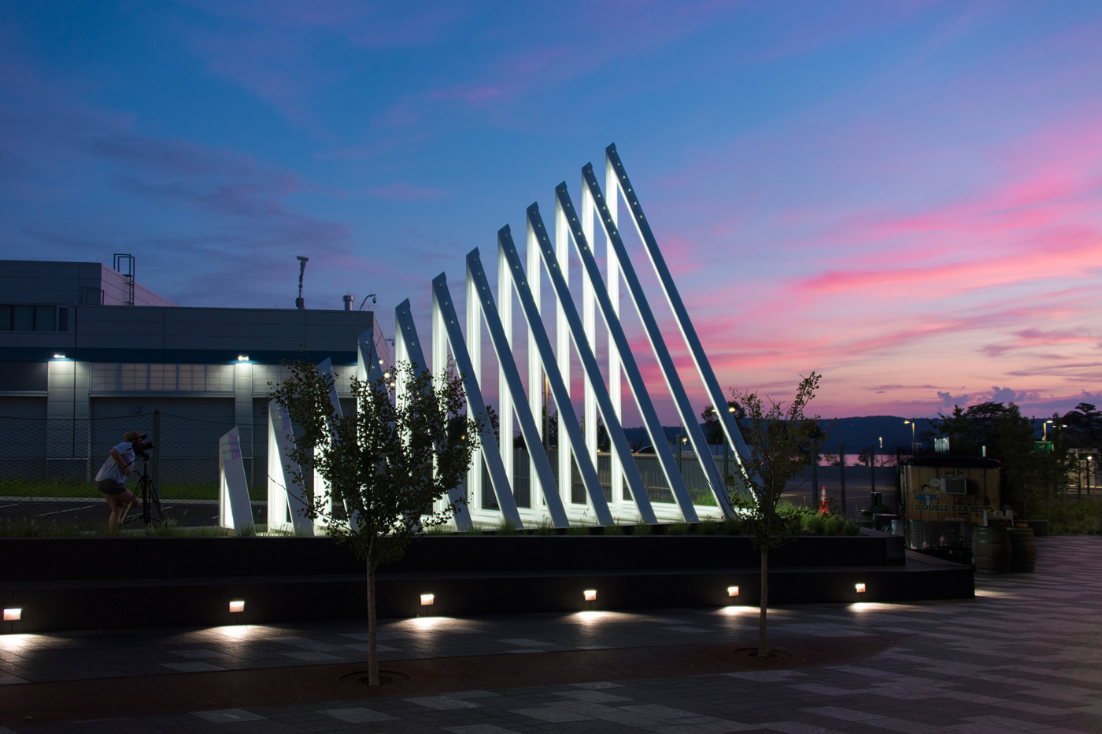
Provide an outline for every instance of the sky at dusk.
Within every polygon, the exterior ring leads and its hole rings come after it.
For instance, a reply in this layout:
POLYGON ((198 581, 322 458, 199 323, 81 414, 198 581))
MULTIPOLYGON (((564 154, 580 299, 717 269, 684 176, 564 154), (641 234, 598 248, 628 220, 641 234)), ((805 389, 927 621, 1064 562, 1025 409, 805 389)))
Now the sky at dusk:
MULTIPOLYGON (((377 293, 376 314, 390 335, 395 305, 410 297, 423 340, 429 338, 430 280, 443 271, 461 307, 466 253, 478 246, 492 281, 496 279, 496 231, 509 223, 522 250, 525 208, 535 201, 553 228, 554 187, 563 180, 580 206, 581 166, 591 161, 603 177, 604 147, 615 141, 723 388, 756 389, 784 399, 811 369, 824 375, 814 409, 825 417, 885 414, 922 417, 987 400, 1017 403, 1030 416, 1102 401, 1102 11, 1098 1, 465 3, 461 2, 0 2, 0 258, 110 262, 116 251, 137 255, 138 282, 184 306, 293 308, 300 255, 309 256, 304 296, 308 308, 342 308, 341 295, 377 293)), ((633 228, 624 236, 694 400, 702 408, 704 395, 633 228)), ((656 394, 664 388, 641 327, 625 297, 625 325, 656 394)), ((670 399, 655 395, 664 419, 674 420, 670 399)))

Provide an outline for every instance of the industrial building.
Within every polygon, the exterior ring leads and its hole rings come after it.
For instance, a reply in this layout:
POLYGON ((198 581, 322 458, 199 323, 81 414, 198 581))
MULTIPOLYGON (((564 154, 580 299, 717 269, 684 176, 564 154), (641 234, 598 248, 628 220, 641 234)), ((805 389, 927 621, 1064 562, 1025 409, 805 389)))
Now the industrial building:
POLYGON ((281 380, 281 362, 333 360, 339 394, 347 397, 349 379, 357 360, 356 338, 369 331, 380 356, 389 361, 389 349, 372 312, 351 310, 351 297, 345 297, 343 310, 181 307, 134 281, 134 258, 116 255, 114 269, 98 263, 70 262, 0 261, 0 448, 0 480, 4 494, 12 495, 15 480, 89 481, 110 450, 128 429, 152 433, 155 410, 162 435, 158 446, 160 482, 195 485, 197 497, 217 482, 217 438, 235 425, 240 429, 249 485, 262 490, 265 483, 268 383, 281 380))

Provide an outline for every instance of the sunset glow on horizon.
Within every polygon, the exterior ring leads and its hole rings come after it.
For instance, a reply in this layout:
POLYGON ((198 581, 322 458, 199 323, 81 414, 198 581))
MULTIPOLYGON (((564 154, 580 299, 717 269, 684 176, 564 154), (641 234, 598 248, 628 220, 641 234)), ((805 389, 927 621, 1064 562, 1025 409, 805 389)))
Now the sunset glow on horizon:
MULTIPOLYGON (((136 255, 138 282, 183 306, 294 308, 300 254, 309 258, 303 286, 307 308, 341 309, 341 295, 377 294, 376 314, 389 335, 395 304, 409 297, 423 340, 430 332, 431 278, 446 271, 461 317, 465 254, 478 246, 491 281, 496 282, 496 231, 509 223, 522 250, 525 207, 537 201, 550 229, 554 221, 554 187, 564 179, 577 206, 581 200, 581 166, 592 161, 603 186, 604 146, 615 142, 722 386, 787 397, 810 370, 824 375, 812 410, 825 416, 889 415, 927 417, 986 400, 1018 403, 1025 415, 1048 416, 1086 402, 1102 406, 1102 6, 1095 2, 581 3, 567 5, 331 2, 21 3, 0 1, 0 259, 110 262, 113 252, 136 255)), ((622 233, 698 411, 705 396, 634 229, 621 212, 622 233)), ((677 418, 631 300, 622 298, 625 325, 665 422, 677 418)), ((486 392, 496 393, 496 366, 487 360, 486 392)), ((569 275, 580 294, 581 269, 575 258, 569 275)), ((600 234, 593 245, 603 267, 605 244, 600 234)), ((544 314, 553 307, 545 284, 544 314)))

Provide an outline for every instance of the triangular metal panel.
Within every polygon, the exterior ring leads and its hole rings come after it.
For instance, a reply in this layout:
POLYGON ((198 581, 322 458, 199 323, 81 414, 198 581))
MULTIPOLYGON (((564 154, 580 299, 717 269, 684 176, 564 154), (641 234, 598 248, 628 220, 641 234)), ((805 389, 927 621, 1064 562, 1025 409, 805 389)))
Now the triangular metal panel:
MULTIPOLYGON (((547 457, 543 451, 535 421, 524 399, 524 388, 507 340, 478 252, 477 248, 467 255, 467 269, 469 281, 474 284, 474 291, 481 301, 480 311, 485 319, 499 365, 499 370, 504 377, 499 385, 499 404, 515 406, 517 417, 526 445, 534 448, 529 452, 536 469, 533 477, 539 486, 553 523, 557 527, 569 527, 569 521, 547 457), (511 399, 506 403, 507 396, 511 399)), ((594 503, 599 520, 604 524, 614 523, 606 505, 595 469, 591 466, 580 468, 592 496, 594 486, 597 498, 594 503)), ((504 451, 512 452, 511 444, 506 447, 503 442, 504 451)), ((498 277, 509 277, 506 272, 498 277)), ((502 429, 501 436, 508 435, 502 429)), ((511 299, 512 293, 508 292, 507 296, 511 299)))
POLYGON ((452 354, 463 380, 469 412, 482 419, 481 437, 482 447, 479 451, 486 464, 500 512, 517 528, 524 528, 513 495, 506 477, 499 452, 491 449, 496 445, 496 440, 467 346, 462 333, 446 281, 446 275, 442 273, 432 281, 434 312, 439 314, 452 354))
MULTIPOLYGON (((581 321, 559 269, 558 261, 553 253, 536 204, 532 204, 527 211, 528 224, 533 235, 529 240, 529 247, 535 247, 544 260, 557 297, 564 307, 564 314, 587 379, 593 386, 598 408, 603 418, 615 451, 624 466, 626 480, 643 522, 654 524, 657 520, 635 463, 618 417, 609 398, 593 351, 582 333, 581 321)), ((499 230, 499 244, 505 247, 510 260, 513 277, 530 322, 530 333, 544 336, 540 352, 546 367, 550 360, 550 355, 544 356, 544 350, 550 351, 550 344, 530 297, 524 298, 528 288, 520 289, 523 276, 508 227, 499 230)), ((557 395, 555 401, 569 404, 568 393, 561 401, 557 395)), ((537 265, 534 275, 538 276, 540 272, 537 265)))
MULTIPOLYGON (((428 370, 411 312, 409 299, 406 299, 395 308, 396 321, 395 330, 396 364, 410 363, 414 370, 428 370)), ((453 521, 460 533, 473 529, 473 523, 462 488, 456 487, 448 490, 448 500, 454 509, 453 521)), ((396 388, 396 399, 401 399, 409 387, 405 383, 403 375, 399 370, 396 388)))

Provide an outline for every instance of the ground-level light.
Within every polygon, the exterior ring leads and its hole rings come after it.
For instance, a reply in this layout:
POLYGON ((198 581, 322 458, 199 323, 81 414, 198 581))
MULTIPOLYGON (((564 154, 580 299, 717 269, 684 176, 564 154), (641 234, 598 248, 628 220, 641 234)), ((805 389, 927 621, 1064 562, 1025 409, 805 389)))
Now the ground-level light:
POLYGON ((22 608, 7 608, 3 610, 3 621, 21 621, 22 608))
POLYGON ((429 606, 434 604, 434 594, 420 594, 420 604, 423 606, 429 606))
POLYGON ((866 593, 866 584, 862 583, 855 584, 855 589, 857 593, 866 593))
POLYGON ((739 596, 739 586, 730 586, 726 588, 729 597, 735 597, 739 596))
POLYGON ((229 602, 229 613, 239 613, 244 612, 245 606, 245 600, 235 600, 229 602))
POLYGON ((595 601, 597 597, 597 591, 592 589, 584 591, 584 599, 587 601, 595 601))

